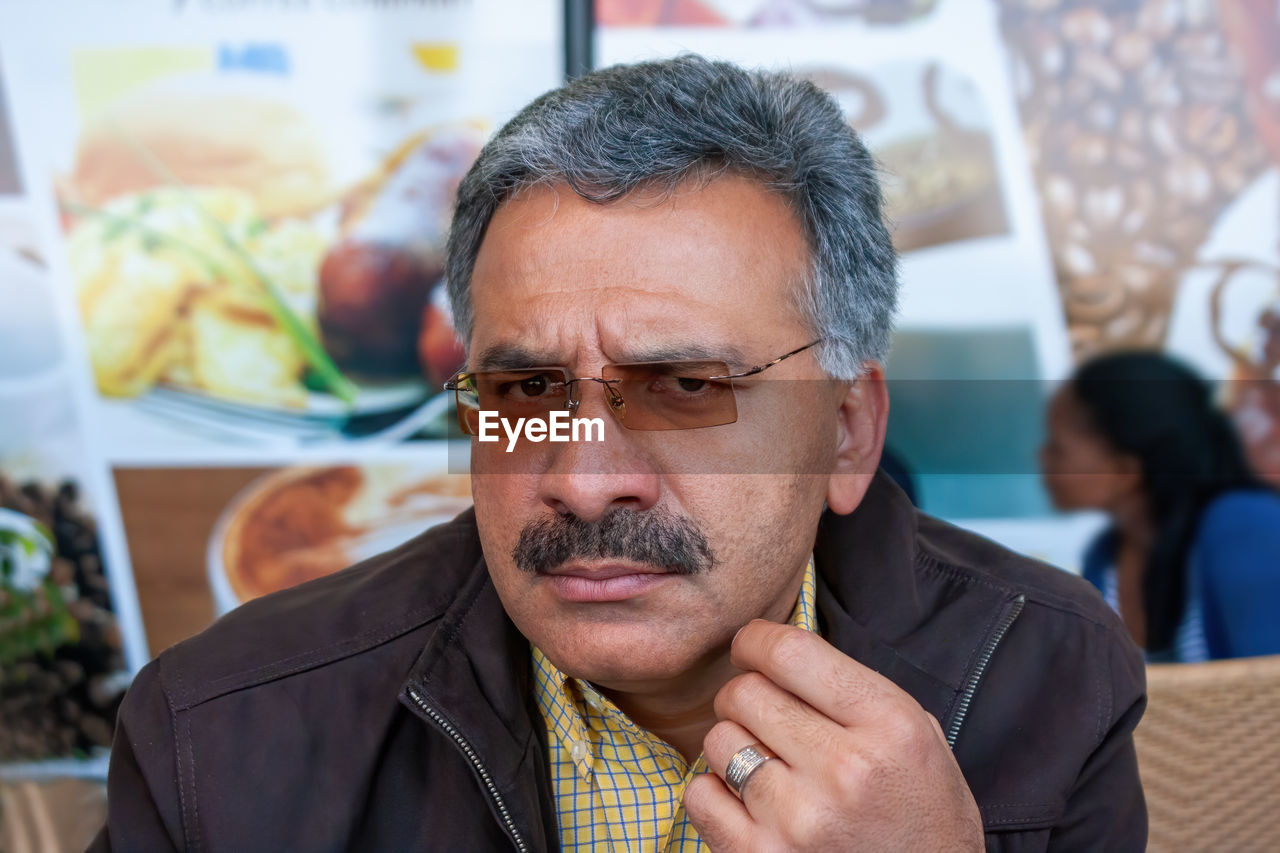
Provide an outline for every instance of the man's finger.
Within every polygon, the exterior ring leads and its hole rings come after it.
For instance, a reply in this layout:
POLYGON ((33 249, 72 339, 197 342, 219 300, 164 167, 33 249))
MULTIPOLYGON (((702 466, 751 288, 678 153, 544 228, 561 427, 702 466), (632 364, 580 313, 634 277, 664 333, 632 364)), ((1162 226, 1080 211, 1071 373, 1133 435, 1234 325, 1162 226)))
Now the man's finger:
POLYGON ((762 672, 749 672, 731 679, 715 696, 714 707, 719 720, 732 720, 754 734, 792 767, 806 766, 842 742, 847 733, 842 726, 778 685, 762 672))
POLYGON ((847 726, 882 718, 888 708, 901 706, 907 695, 893 683, 839 651, 816 634, 793 626, 753 619, 737 633, 731 649, 731 661, 737 668, 761 673, 835 722, 847 726))
MULTIPOLYGON (((751 732, 732 720, 722 720, 712 727, 704 739, 704 757, 708 766, 720 779, 725 780, 729 765, 735 754, 746 747, 756 745, 771 755, 775 752, 770 745, 751 732)), ((756 819, 769 818, 771 806, 779 799, 775 794, 788 784, 789 768, 785 760, 779 757, 772 757, 755 768, 741 785, 738 798, 742 800, 749 813, 756 819)))
POLYGON ((700 774, 690 781, 684 793, 683 803, 690 820, 702 840, 711 851, 728 851, 751 850, 759 835, 759 831, 743 804, 728 788, 718 776, 711 774, 700 774))

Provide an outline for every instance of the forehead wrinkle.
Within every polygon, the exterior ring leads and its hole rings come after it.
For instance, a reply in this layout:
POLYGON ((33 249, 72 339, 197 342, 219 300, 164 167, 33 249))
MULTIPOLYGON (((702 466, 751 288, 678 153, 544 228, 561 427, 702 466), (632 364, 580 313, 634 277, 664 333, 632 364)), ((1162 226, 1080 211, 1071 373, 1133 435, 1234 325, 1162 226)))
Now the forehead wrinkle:
MULTIPOLYGON (((628 348, 617 355, 617 363, 637 363, 712 360, 735 364, 745 363, 745 358, 738 346, 730 345, 719 347, 694 342, 641 345, 634 349, 628 348)), ((513 344, 495 344, 486 347, 478 353, 471 368, 476 371, 521 369, 530 367, 563 366, 563 360, 545 351, 540 351, 513 344)))
MULTIPOLYGON (((687 301, 680 313, 687 315, 703 308, 709 318, 715 318, 721 310, 708 300, 695 300, 675 287, 655 289, 622 285, 601 285, 585 290, 564 289, 544 290, 524 302, 529 313, 543 315, 543 320, 529 323, 526 328, 549 329, 556 314, 577 313, 576 303, 596 297, 605 297, 606 305, 595 308, 595 338, 603 356, 612 363, 635 363, 702 360, 723 361, 730 365, 743 366, 774 357, 774 353, 750 352, 728 340, 714 341, 716 329, 705 326, 697 329, 682 328, 673 335, 669 327, 661 324, 663 318, 645 310, 655 305, 666 305, 674 294, 687 301), (656 325, 658 339, 638 340, 638 334, 656 325), (616 314, 608 311, 609 303, 621 306, 616 314), (649 298, 639 305, 630 300, 638 297, 649 298)), ((557 335, 557 343, 547 347, 525 342, 531 337, 517 332, 513 340, 496 342, 479 349, 471 369, 508 369, 537 366, 573 366, 585 338, 565 350, 566 335, 557 335)))
MULTIPOLYGON (((717 240, 704 241, 693 235, 709 227, 717 236, 717 211, 691 207, 695 220, 682 226, 687 250, 648 263, 649 225, 640 228, 640 240, 602 245, 592 239, 558 240, 558 220, 572 212, 575 230, 583 227, 592 235, 599 214, 622 214, 616 221, 628 235, 632 212, 652 212, 654 207, 670 206, 673 215, 683 209, 684 193, 668 194, 665 199, 632 195, 608 205, 588 207, 560 186, 530 188, 504 204, 499 217, 506 220, 486 239, 489 261, 475 278, 476 321, 472 338, 481 357, 508 365, 517 358, 530 358, 524 366, 557 365, 575 368, 578 361, 616 363, 685 360, 718 360, 747 366, 761 363, 798 344, 760 325, 734 317, 740 304, 745 318, 755 317, 763 307, 773 318, 768 326, 789 327, 798 321, 797 341, 810 330, 796 298, 810 269, 806 245, 792 246, 784 233, 757 233, 750 247, 719 251, 717 240), (766 272, 780 290, 780 300, 755 290, 740 296, 737 278, 741 273, 753 281, 766 272)), ((692 203, 699 194, 682 187, 692 203)), ((732 209, 723 215, 740 219, 732 209)))
POLYGON ((742 363, 745 357, 740 349, 734 345, 717 346, 693 342, 686 343, 663 343, 651 345, 639 344, 633 348, 629 346, 618 354, 618 363, 674 362, 681 361, 703 361, 708 360, 735 364, 742 363))
POLYGON ((715 324, 696 323, 697 328, 691 328, 686 324, 673 325, 667 317, 651 312, 653 306, 661 306, 665 312, 674 291, 681 298, 680 313, 687 316, 703 310, 710 319, 723 312, 712 302, 695 298, 678 288, 656 290, 634 287, 611 286, 595 289, 596 293, 617 291, 624 294, 618 314, 596 313, 595 332, 603 354, 614 364, 708 360, 732 362, 742 356, 741 350, 729 341, 714 342, 717 337, 715 324), (628 295, 642 295, 650 299, 639 304, 625 300, 628 295))

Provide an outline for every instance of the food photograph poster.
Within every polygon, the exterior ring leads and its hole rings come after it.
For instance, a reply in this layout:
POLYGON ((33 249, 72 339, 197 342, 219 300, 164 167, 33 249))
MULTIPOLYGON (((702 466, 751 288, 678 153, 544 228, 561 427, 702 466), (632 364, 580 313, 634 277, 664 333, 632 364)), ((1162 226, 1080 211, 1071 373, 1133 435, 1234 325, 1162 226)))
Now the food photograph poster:
POLYGON ((103 775, 117 706, 133 671, 245 600, 346 567, 456 515, 470 504, 468 480, 446 449, 450 399, 441 386, 463 360, 442 293, 443 254, 455 188, 488 136, 527 102, 563 80, 561 5, 545 1, 259 3, 84 0, 0 7, 0 617, 0 775, 103 775))
POLYGON ((1054 515, 1037 474, 1046 400, 1056 384, 1089 355, 1126 346, 1165 349, 1218 381, 1256 468, 1280 483, 1280 24, 1274 3, 1248 0, 596 0, 595 4, 515 0, 0 0, 0 778, 103 774, 116 709, 132 675, 152 657, 247 600, 324 575, 392 547, 468 507, 471 493, 444 383, 464 358, 442 290, 444 249, 455 187, 489 136, 523 105, 564 80, 566 11, 591 7, 595 66, 694 52, 758 67, 791 69, 831 91, 878 160, 901 266, 902 303, 890 361, 890 451, 912 479, 921 508, 1074 572, 1099 517, 1054 515))

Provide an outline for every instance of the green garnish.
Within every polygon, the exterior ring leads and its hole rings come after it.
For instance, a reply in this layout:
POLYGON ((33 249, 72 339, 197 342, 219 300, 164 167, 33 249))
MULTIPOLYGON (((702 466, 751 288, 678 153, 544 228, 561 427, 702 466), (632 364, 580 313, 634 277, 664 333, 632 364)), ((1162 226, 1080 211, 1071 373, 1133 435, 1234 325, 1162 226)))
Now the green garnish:
POLYGON ((167 184, 177 190, 214 232, 220 236, 224 244, 258 282, 268 297, 268 308, 273 317, 299 348, 307 362, 334 395, 350 406, 354 405, 357 388, 343 375, 312 333, 290 307, 278 287, 258 265, 250 253, 237 241, 223 222, 210 214, 176 175, 147 148, 126 134, 121 134, 124 139, 139 155, 145 165, 167 184))
POLYGON ((148 226, 137 216, 118 213, 65 201, 62 206, 73 214, 100 218, 109 224, 103 238, 110 240, 131 229, 141 235, 144 249, 150 253, 163 244, 176 249, 198 262, 213 277, 229 281, 251 279, 267 294, 266 306, 272 317, 300 350, 310 370, 314 372, 323 388, 350 406, 354 405, 357 388, 341 372, 312 332, 287 303, 282 293, 231 234, 224 224, 206 211, 184 187, 179 187, 186 201, 195 208, 240 263, 249 275, 230 270, 203 250, 179 238, 148 226))

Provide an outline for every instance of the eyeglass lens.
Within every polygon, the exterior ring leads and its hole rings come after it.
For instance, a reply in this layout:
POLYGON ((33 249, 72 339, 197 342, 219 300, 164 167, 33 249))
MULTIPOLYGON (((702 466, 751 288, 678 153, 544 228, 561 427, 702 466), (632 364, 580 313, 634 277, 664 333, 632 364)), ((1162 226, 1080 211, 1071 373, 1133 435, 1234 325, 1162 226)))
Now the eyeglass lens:
MULTIPOLYGON (((606 385, 605 398, 615 416, 626 428, 636 430, 678 430, 730 424, 738 418, 731 380, 721 378, 731 373, 725 362, 701 361, 606 365, 601 377, 606 385)), ((475 436, 479 431, 479 410, 496 411, 499 417, 513 421, 519 418, 546 418, 553 410, 570 408, 570 400, 578 398, 571 387, 589 382, 587 378, 571 379, 562 368, 541 368, 527 370, 472 373, 456 392, 459 425, 464 433, 475 436)))

